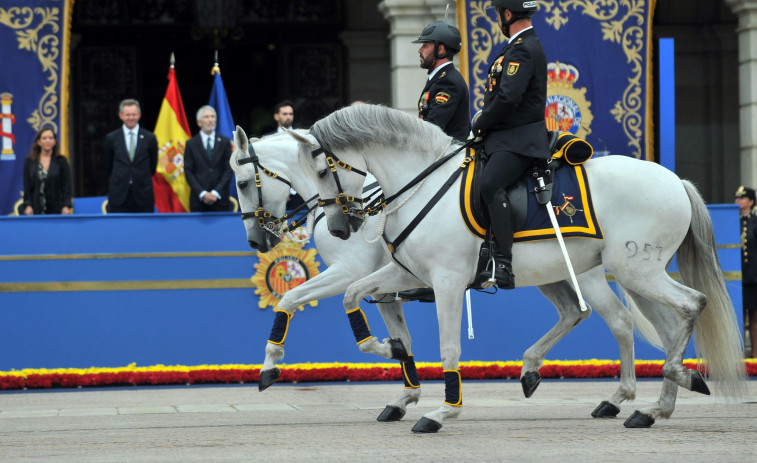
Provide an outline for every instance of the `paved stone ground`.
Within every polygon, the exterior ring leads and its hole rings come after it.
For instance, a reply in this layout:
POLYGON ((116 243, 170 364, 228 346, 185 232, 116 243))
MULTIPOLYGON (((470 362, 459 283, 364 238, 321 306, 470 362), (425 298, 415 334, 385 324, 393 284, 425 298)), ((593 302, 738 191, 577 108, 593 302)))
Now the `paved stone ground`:
POLYGON ((619 419, 594 419, 589 415, 596 405, 615 391, 616 381, 545 380, 531 399, 524 398, 518 381, 465 381, 463 387, 465 408, 458 419, 448 420, 437 435, 415 435, 410 430, 423 414, 438 408, 443 398, 442 382, 425 382, 421 402, 409 408, 406 417, 399 423, 379 423, 374 420, 387 402, 399 394, 402 385, 385 383, 350 383, 276 384, 261 394, 255 385, 109 388, 70 390, 0 392, 0 462, 58 461, 71 462, 179 461, 184 462, 214 461, 332 462, 377 461, 599 461, 603 462, 656 461, 750 462, 757 456, 757 381, 750 381, 747 397, 738 404, 727 404, 719 399, 680 390, 675 414, 668 420, 660 420, 650 429, 625 429, 621 423, 635 410, 655 401, 662 381, 644 380, 638 383, 637 400, 623 406, 619 419))

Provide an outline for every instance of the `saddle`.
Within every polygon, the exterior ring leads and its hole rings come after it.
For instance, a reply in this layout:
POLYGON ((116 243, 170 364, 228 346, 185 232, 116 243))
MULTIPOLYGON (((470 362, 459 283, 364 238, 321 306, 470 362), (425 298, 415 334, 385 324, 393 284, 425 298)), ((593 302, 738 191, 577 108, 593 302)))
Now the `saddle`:
MULTIPOLYGON (((569 133, 550 132, 550 150, 553 156, 549 159, 535 159, 520 179, 506 190, 510 198, 515 242, 555 238, 555 233, 544 206, 551 200, 563 237, 588 237, 602 239, 602 233, 596 220, 587 176, 582 164, 592 157, 593 149, 589 143, 569 133), (543 185, 538 182, 543 179, 543 185)), ((472 233, 485 240, 489 222, 487 210, 480 198, 479 177, 489 157, 480 148, 475 154, 474 159, 463 174, 460 190, 460 206, 464 221, 472 233)))

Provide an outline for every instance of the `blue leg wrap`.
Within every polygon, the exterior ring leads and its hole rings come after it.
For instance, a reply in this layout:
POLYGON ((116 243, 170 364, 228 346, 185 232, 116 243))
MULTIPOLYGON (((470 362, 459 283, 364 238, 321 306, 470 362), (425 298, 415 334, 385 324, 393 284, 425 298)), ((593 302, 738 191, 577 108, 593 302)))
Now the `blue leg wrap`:
POLYGON ((405 388, 419 388, 420 384, 415 365, 414 356, 409 356, 409 360, 401 363, 405 388))
POLYGON ((283 345, 288 331, 289 322, 291 319, 291 314, 285 311, 275 311, 276 314, 274 322, 268 342, 279 345, 283 345))
POLYGON ((461 379, 460 370, 444 370, 445 388, 445 404, 456 406, 462 406, 461 383, 461 379))
POLYGON ((365 315, 359 306, 357 308, 347 313, 353 333, 358 345, 372 337, 365 315))

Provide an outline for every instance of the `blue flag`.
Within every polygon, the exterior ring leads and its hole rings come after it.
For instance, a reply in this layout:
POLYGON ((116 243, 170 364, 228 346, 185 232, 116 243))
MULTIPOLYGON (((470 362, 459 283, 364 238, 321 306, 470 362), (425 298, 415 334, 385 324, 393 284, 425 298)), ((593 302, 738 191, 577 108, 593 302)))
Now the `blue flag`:
MULTIPOLYGON (((209 104, 216 110, 217 116, 217 121, 216 132, 221 135, 231 138, 233 142, 233 134, 235 126, 218 65, 215 65, 212 71, 214 75, 214 81, 210 97, 209 104)), ((230 189, 229 193, 233 198, 238 198, 236 186, 235 175, 230 184, 230 189)))

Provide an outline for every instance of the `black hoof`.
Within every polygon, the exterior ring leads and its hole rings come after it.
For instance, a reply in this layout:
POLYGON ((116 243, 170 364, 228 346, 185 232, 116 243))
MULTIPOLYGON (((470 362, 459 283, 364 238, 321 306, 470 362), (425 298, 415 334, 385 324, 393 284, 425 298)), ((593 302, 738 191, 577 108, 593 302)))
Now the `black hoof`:
POLYGON ((655 420, 651 417, 642 413, 637 410, 624 422, 624 426, 628 428, 649 428, 654 424, 655 420))
POLYGON ((422 417, 415 425, 412 429, 412 433, 435 433, 442 428, 442 424, 430 419, 422 417))
POLYGON ((607 401, 602 401, 595 409, 591 414, 592 417, 597 418, 615 418, 619 414, 620 410, 617 406, 607 401))
POLYGON ((540 374, 536 371, 529 371, 520 379, 525 397, 528 398, 532 395, 539 385, 541 380, 540 374))
POLYGON ((406 412, 402 409, 395 406, 387 405, 380 415, 378 416, 377 421, 382 422, 393 422, 400 421, 404 416, 406 412))
POLYGON ((410 360, 408 353, 400 339, 393 339, 388 340, 391 348, 392 359, 398 360, 402 362, 406 362, 410 360))
POLYGON ((690 370, 691 382, 691 391, 701 393, 705 395, 710 395, 710 391, 704 380, 702 376, 698 371, 694 370, 690 370))
POLYGON ((273 369, 265 370, 260 371, 259 387, 259 391, 263 391, 273 384, 277 382, 280 377, 281 372, 279 368, 274 367, 273 369))

